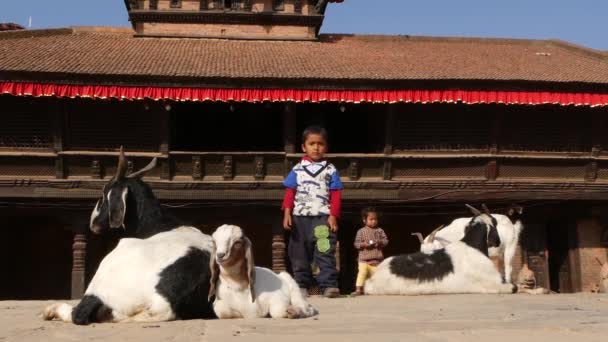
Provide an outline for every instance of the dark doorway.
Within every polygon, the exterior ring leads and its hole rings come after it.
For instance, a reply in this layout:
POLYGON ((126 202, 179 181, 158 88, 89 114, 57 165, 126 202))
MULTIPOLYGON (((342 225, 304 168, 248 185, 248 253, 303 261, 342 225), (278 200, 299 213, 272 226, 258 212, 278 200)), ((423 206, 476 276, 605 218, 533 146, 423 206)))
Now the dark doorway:
POLYGON ((547 224, 547 242, 550 290, 560 293, 568 293, 573 292, 571 276, 569 253, 571 244, 570 239, 573 234, 569 234, 569 226, 568 222, 558 221, 549 221, 547 224))

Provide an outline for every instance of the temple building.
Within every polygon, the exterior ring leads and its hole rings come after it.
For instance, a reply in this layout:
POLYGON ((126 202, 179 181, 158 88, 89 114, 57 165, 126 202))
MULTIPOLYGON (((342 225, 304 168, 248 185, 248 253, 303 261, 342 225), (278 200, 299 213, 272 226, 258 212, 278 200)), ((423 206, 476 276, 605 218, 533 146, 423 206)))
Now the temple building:
POLYGON ((439 225, 469 214, 463 204, 486 205, 495 213, 505 213, 512 204, 523 207, 523 231, 514 273, 525 263, 534 271, 540 285, 561 292, 591 292, 599 279, 600 263, 608 256, 608 53, 556 40, 466 38, 378 35, 320 34, 327 6, 344 6, 323 0, 125 0, 132 28, 78 27, 35 30, 23 29, 0 31, 0 215, 5 234, 0 243, 0 265, 6 275, 0 285, 0 299, 79 298, 104 255, 114 246, 120 234, 97 236, 88 231, 90 213, 104 186, 114 175, 119 148, 124 145, 130 168, 136 171, 156 156, 161 164, 144 178, 164 205, 180 219, 209 233, 222 223, 239 224, 253 241, 257 264, 279 270, 288 268, 285 251, 287 238, 281 227, 282 179, 301 156, 301 131, 310 124, 321 124, 329 130, 330 159, 338 169, 345 187, 339 235, 340 285, 344 292, 352 290, 356 273, 356 252, 352 245, 356 230, 361 227, 360 208, 371 204, 381 211, 380 223, 389 236, 388 255, 416 251, 420 245, 411 232, 429 232, 439 225))

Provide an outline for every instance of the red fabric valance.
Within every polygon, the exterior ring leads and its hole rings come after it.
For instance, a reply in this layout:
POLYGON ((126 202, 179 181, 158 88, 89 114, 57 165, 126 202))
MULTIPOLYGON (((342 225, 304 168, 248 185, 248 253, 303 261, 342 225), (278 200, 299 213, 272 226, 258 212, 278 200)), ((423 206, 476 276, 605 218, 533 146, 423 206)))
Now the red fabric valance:
POLYGON ((103 99, 108 98, 136 100, 144 99, 186 101, 240 101, 251 102, 272 101, 319 102, 327 101, 336 102, 361 102, 384 103, 406 102, 410 103, 449 102, 460 102, 469 104, 490 103, 533 105, 550 104, 567 105, 608 106, 608 93, 578 93, 556 92, 510 91, 468 90, 365 90, 267 89, 187 88, 131 86, 84 85, 49 84, 18 82, 0 82, 0 93, 18 96, 41 96, 97 98, 103 99))

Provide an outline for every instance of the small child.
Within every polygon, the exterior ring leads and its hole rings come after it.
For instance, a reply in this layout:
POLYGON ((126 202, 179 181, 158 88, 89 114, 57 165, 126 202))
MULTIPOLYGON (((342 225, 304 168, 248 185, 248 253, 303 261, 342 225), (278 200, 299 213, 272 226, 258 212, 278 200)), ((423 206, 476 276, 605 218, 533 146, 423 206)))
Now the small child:
POLYGON ((288 249, 288 253, 292 266, 294 278, 304 294, 312 284, 312 276, 311 266, 313 261, 319 268, 317 282, 324 296, 330 298, 338 297, 340 293, 337 284, 338 275, 335 256, 337 234, 338 226, 337 221, 340 215, 340 205, 342 184, 336 168, 324 158, 327 148, 327 134, 326 129, 312 125, 304 130, 302 136, 302 149, 305 155, 299 163, 295 165, 284 181, 286 189, 282 208, 284 212, 283 223, 284 229, 291 231, 288 249))
POLYGON ((365 226, 357 231, 354 246, 359 251, 358 262, 358 273, 356 283, 356 291, 351 295, 364 295, 363 288, 366 279, 374 273, 378 264, 382 262, 384 258, 382 250, 388 245, 388 239, 384 231, 378 227, 378 213, 375 208, 367 207, 362 210, 362 219, 365 226))

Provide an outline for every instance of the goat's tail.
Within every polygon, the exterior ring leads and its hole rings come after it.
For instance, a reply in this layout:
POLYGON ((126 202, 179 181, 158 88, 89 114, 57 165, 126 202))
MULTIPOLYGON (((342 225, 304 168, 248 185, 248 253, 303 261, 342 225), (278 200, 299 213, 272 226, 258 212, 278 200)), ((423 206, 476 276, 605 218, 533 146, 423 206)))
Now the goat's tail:
POLYGON ((65 322, 72 323, 72 313, 73 309, 72 305, 64 303, 56 303, 51 305, 50 305, 45 308, 42 314, 42 318, 45 320, 49 320, 58 319, 65 322))
POLYGON ((286 283, 289 285, 289 291, 291 304, 288 310, 288 316, 291 318, 304 318, 313 316, 318 313, 316 309, 311 305, 307 301, 295 280, 289 274, 285 272, 281 272, 278 276, 286 283))

